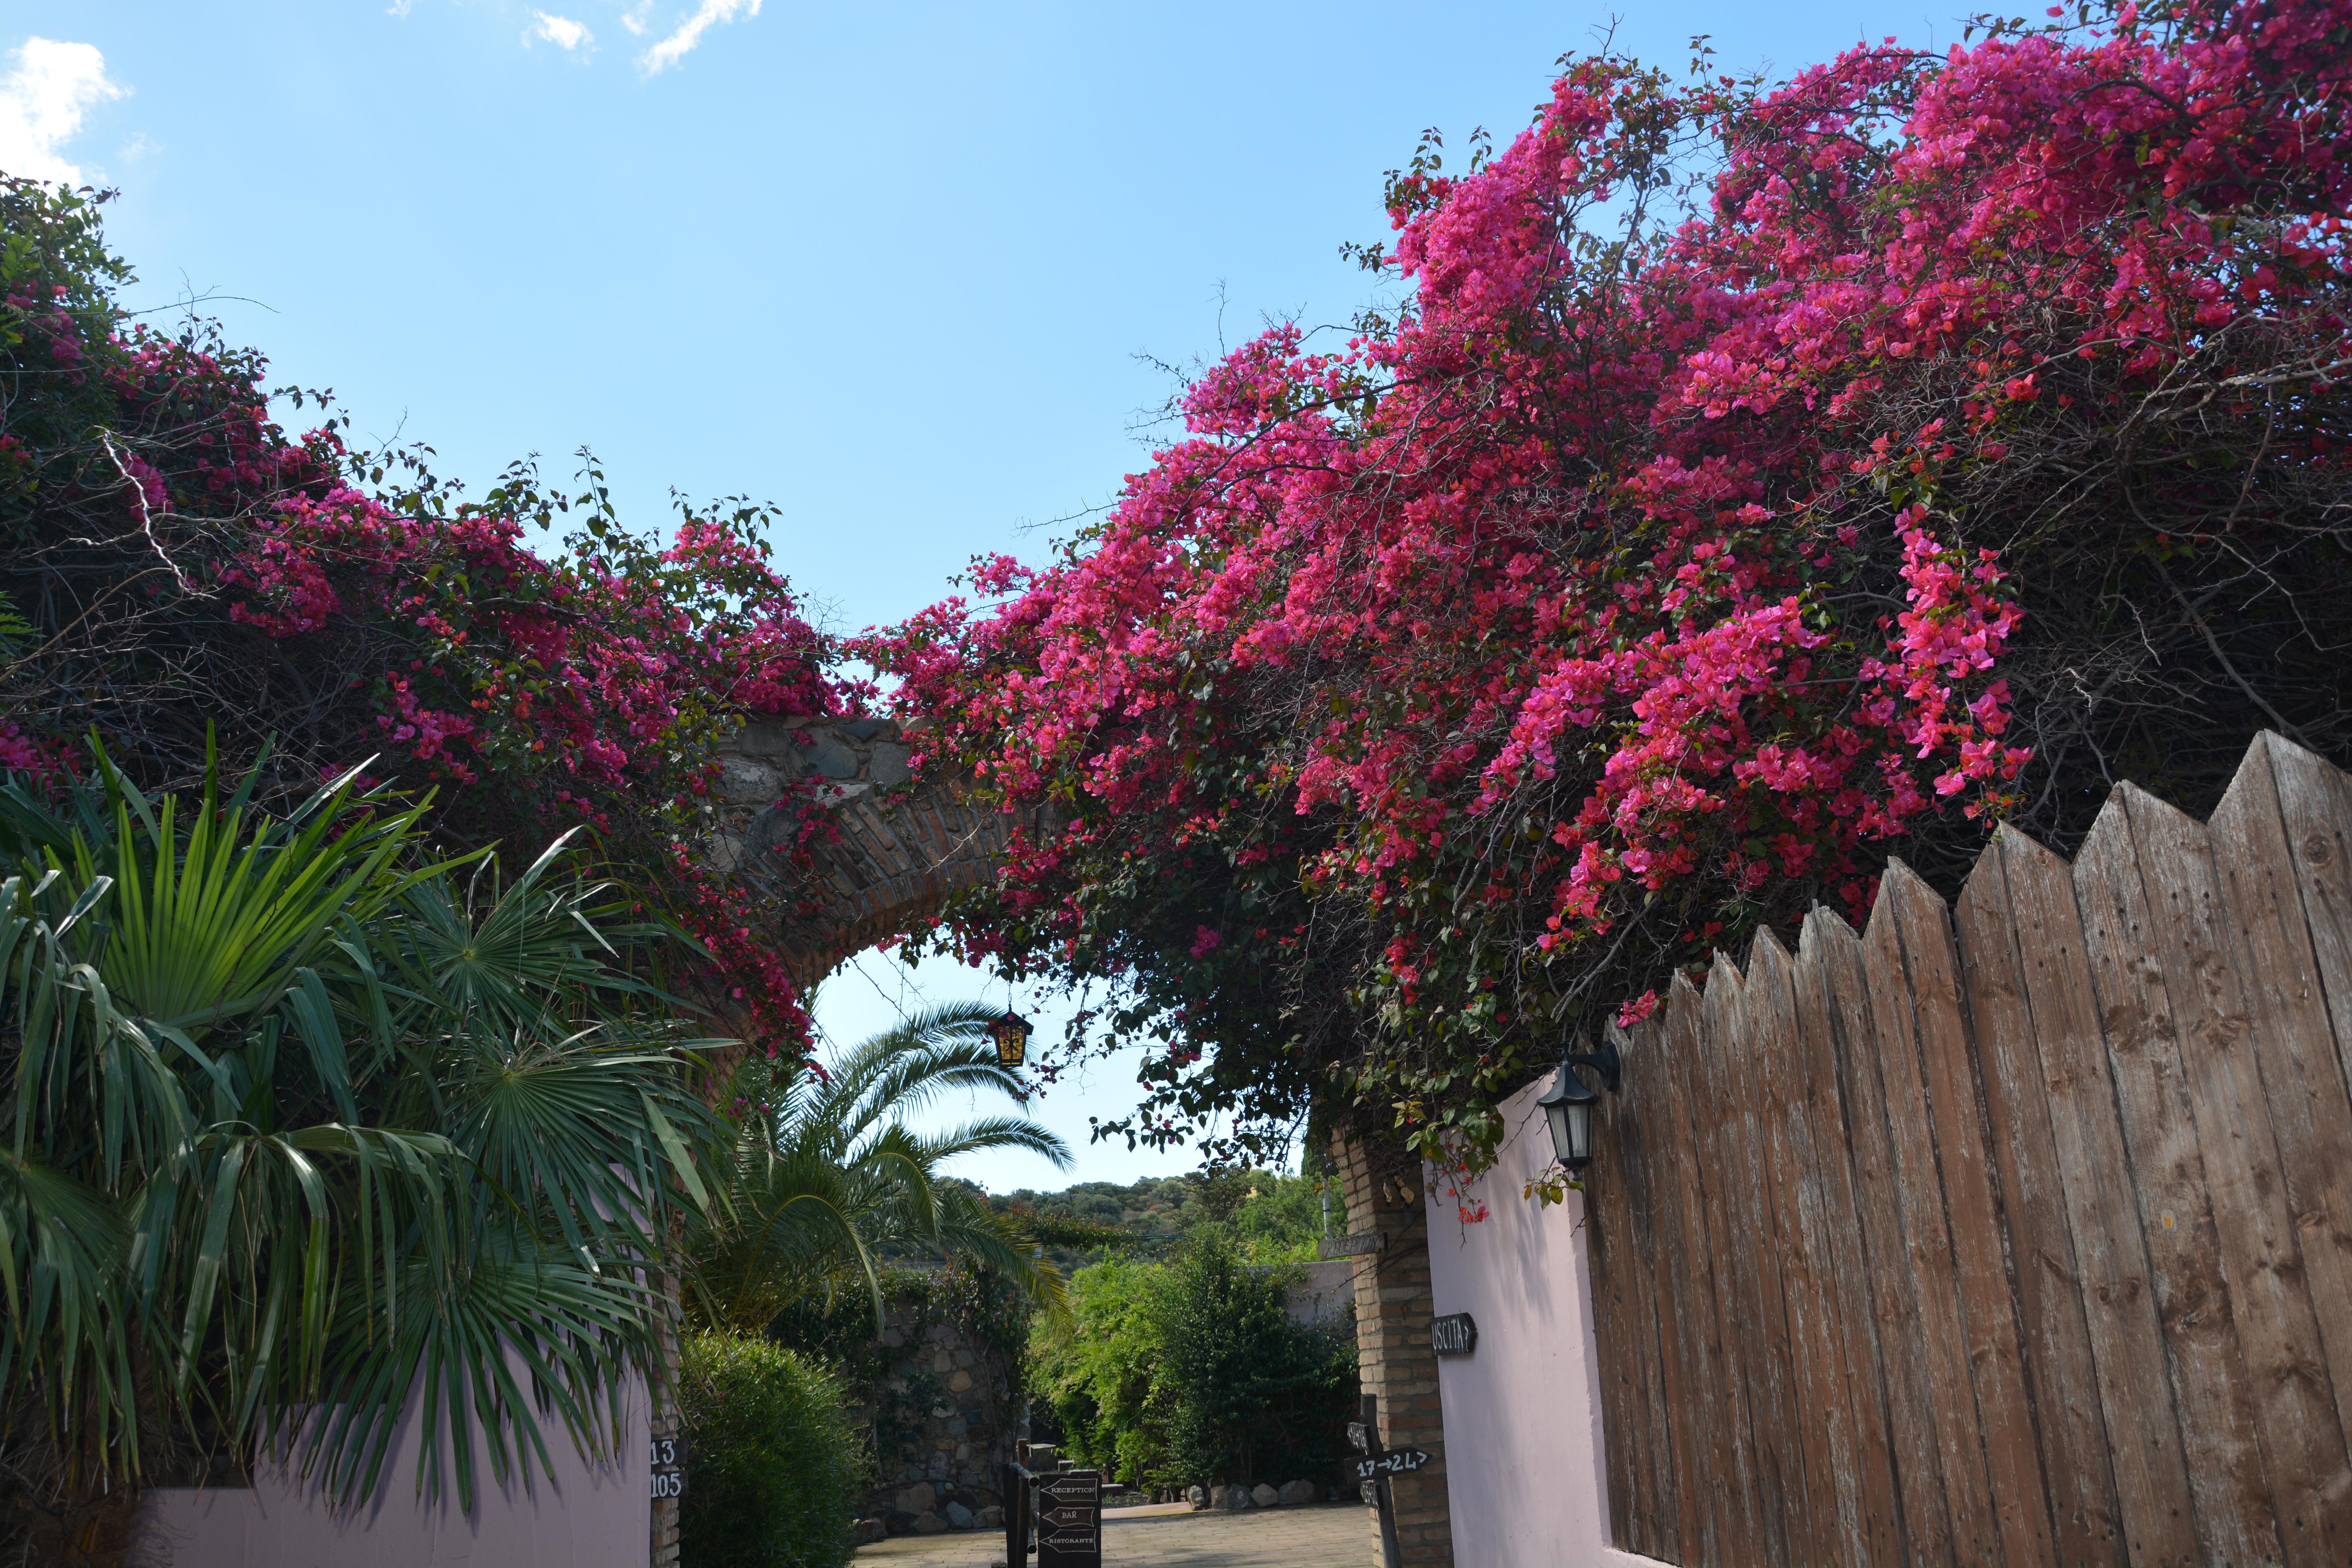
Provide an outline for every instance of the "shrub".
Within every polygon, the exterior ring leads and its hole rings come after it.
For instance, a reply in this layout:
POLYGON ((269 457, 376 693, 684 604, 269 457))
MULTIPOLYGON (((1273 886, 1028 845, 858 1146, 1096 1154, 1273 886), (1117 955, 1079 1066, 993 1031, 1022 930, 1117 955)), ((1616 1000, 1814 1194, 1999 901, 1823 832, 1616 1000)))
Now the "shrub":
POLYGON ((725 1564, 731 1568, 837 1568, 850 1558, 849 1528, 864 1464, 862 1443, 845 1412, 841 1384, 813 1359, 758 1338, 720 1331, 688 1336, 682 1345, 680 1402, 688 1448, 688 1482, 680 1516, 680 1562, 684 1568, 725 1564))
POLYGON ((1073 1321, 1066 1328, 1039 1319, 1030 1346, 1031 1380, 1036 1399, 1045 1406, 1068 1454, 1081 1465, 1095 1466, 1133 1486, 1156 1487, 1183 1480, 1169 1460, 1167 1434, 1174 1394, 1161 1375, 1166 1266, 1108 1257, 1074 1275, 1071 1290, 1073 1321))
POLYGON ((1231 1239, 1205 1228, 1192 1238, 1173 1263, 1164 1295, 1164 1375, 1177 1393, 1170 1432, 1171 1457, 1194 1479, 1251 1482, 1326 1478, 1336 1469, 1342 1431, 1357 1400, 1358 1382, 1354 1341, 1293 1321, 1287 1314, 1286 1296, 1292 1271, 1249 1267, 1231 1239))
POLYGON ((1031 1346, 1034 1385, 1059 1426, 1071 1456, 1145 1488, 1217 1480, 1280 1481, 1333 1474, 1359 1385, 1353 1338, 1297 1323, 1287 1316, 1286 1294, 1294 1271, 1249 1264, 1241 1247, 1222 1226, 1206 1223, 1194 1229, 1172 1261, 1160 1265, 1110 1259, 1080 1271, 1072 1282, 1073 1321, 1066 1330, 1042 1324, 1031 1346))

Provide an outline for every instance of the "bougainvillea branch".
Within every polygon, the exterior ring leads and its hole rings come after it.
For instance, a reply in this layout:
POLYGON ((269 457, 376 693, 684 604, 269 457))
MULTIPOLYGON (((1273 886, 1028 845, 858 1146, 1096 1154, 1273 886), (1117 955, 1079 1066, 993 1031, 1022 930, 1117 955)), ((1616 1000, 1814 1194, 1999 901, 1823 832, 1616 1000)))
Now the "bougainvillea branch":
MULTIPOLYGON (((2 629, 0 764, 36 774, 76 768, 81 738, 95 728, 120 763, 157 788, 199 776, 209 735, 245 759, 270 749, 290 797, 372 756, 376 775, 439 796, 434 831, 462 845, 498 841, 527 858, 560 832, 584 827, 604 865, 702 944, 706 971, 677 978, 739 1030, 778 1050, 805 1046, 808 1021, 777 952, 798 908, 791 875, 725 876, 705 858, 719 810, 710 792, 721 742, 749 717, 841 713, 858 691, 829 676, 830 646, 802 617, 763 542, 772 513, 739 500, 684 508, 668 542, 624 528, 592 461, 576 492, 551 489, 523 463, 474 500, 430 476, 423 449, 361 455, 346 449, 335 417, 297 439, 271 421, 258 356, 228 349, 199 330, 171 339, 126 325, 112 298, 126 271, 103 250, 93 200, 25 181, 0 182, 10 241, 0 268, 0 550, 16 631, 2 629)), ((788 854, 823 826, 811 801, 809 832, 779 836, 788 854)))
POLYGON ((2037 30, 2009 23, 1940 57, 1875 45, 1775 84, 1701 74, 1685 83, 1618 57, 1569 59, 1533 127, 1461 174, 1432 145, 1389 183, 1394 244, 1355 250, 1411 289, 1403 308, 1325 352, 1284 324, 1203 372, 1180 402, 1187 434, 1158 452, 1107 519, 1045 567, 983 566, 984 615, 954 601, 866 646, 938 728, 934 765, 969 768, 1011 805, 1054 800, 1055 833, 1020 844, 1002 885, 971 897, 941 940, 1071 981, 1124 985, 1110 1037, 1158 1037, 1154 1101, 1127 1131, 1163 1140, 1213 1114, 1276 1136, 1310 1099, 1390 1120, 1432 1152, 1492 1146, 1496 1101, 1612 1011, 1643 1012, 1668 975, 1820 900, 1860 914, 1890 853, 1950 883, 2001 816, 2067 846, 2118 776, 2209 805, 2255 725, 2276 722, 2338 757, 2352 744, 2343 671, 2352 640, 2344 385, 2352 6, 2318 0, 2121 8, 2037 30))

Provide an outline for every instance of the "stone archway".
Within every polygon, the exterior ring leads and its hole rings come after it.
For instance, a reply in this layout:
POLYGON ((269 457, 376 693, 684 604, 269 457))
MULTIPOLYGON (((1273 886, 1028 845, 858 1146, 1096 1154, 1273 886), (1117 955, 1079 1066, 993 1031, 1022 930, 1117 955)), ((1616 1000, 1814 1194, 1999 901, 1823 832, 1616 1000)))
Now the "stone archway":
POLYGON ((820 800, 831 805, 838 835, 815 848, 813 866, 800 875, 825 912, 813 929, 795 931, 781 952, 795 981, 807 991, 848 957, 939 912, 954 893, 991 879, 1016 828, 1036 823, 1036 813, 1008 813, 969 800, 958 781, 912 783, 911 743, 928 721, 861 718, 759 720, 744 727, 722 752, 718 791, 730 811, 716 856, 727 869, 760 863, 793 827, 796 816, 775 806, 791 784, 814 778, 820 800))
MULTIPOLYGON (((915 783, 909 759, 927 720, 858 719, 756 720, 723 750, 718 792, 729 809, 716 858, 728 868, 758 864, 794 828, 798 816, 775 805, 794 784, 816 778, 819 799, 832 805, 838 834, 817 848, 803 884, 825 912, 813 928, 799 928, 780 952, 797 984, 809 990, 848 957, 940 911, 954 893, 991 880, 1016 829, 1053 826, 1036 812, 1006 813, 968 798, 959 780, 915 783)), ((1383 1438, 1391 1447, 1422 1447, 1439 1458, 1427 1473, 1402 1478, 1394 1487, 1402 1568, 1450 1568, 1452 1556, 1434 1358, 1429 1340, 1430 1284, 1425 1176, 1417 1161, 1377 1139, 1338 1139, 1334 1146, 1351 1231, 1381 1233, 1378 1252, 1354 1257, 1359 1353, 1364 1389, 1379 1395, 1383 1438)), ((1376 1522, 1368 1541, 1371 1563, 1381 1561, 1376 1522)))

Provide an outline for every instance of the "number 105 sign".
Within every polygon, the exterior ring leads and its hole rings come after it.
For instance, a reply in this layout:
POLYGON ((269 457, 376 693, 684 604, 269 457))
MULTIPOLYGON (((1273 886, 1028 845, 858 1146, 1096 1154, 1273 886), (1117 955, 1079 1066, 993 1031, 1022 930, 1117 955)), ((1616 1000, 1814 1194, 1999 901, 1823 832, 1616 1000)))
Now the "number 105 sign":
POLYGON ((655 1500, 681 1498, 685 1490, 685 1467, 687 1446, 685 1439, 670 1436, 651 1438, 650 1443, 651 1495, 655 1500))

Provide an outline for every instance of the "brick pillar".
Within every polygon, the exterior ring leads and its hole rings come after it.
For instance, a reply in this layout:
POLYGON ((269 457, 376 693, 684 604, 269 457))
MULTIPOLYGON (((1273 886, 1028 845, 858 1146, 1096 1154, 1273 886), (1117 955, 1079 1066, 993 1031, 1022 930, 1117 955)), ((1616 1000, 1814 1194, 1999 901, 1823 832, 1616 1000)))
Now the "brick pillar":
MULTIPOLYGON (((678 1324, 681 1316, 678 1282, 674 1279, 666 1281, 668 1310, 663 1313, 656 1331, 663 1364, 661 1376, 649 1380, 649 1435, 655 1437, 677 1436, 680 1427, 677 1393, 680 1371, 678 1324)), ((649 1551, 650 1568, 676 1568, 678 1557, 680 1499, 653 1499, 649 1551)), ((635 1454, 625 1456, 625 1474, 644 1475, 645 1456, 635 1454)))
MULTIPOLYGON (((1334 1137, 1333 1152, 1346 1202, 1349 1234, 1383 1233, 1383 1249, 1354 1258, 1356 1327, 1362 1389, 1378 1397, 1384 1447, 1426 1449, 1433 1457, 1427 1468, 1391 1481, 1402 1560, 1406 1568, 1452 1568, 1453 1559, 1437 1366, 1430 1338, 1433 1299, 1429 1262, 1426 1200, 1419 1161, 1391 1144, 1341 1136, 1334 1137)), ((1381 1562, 1376 1512, 1370 1512, 1370 1561, 1377 1568, 1381 1562)))

